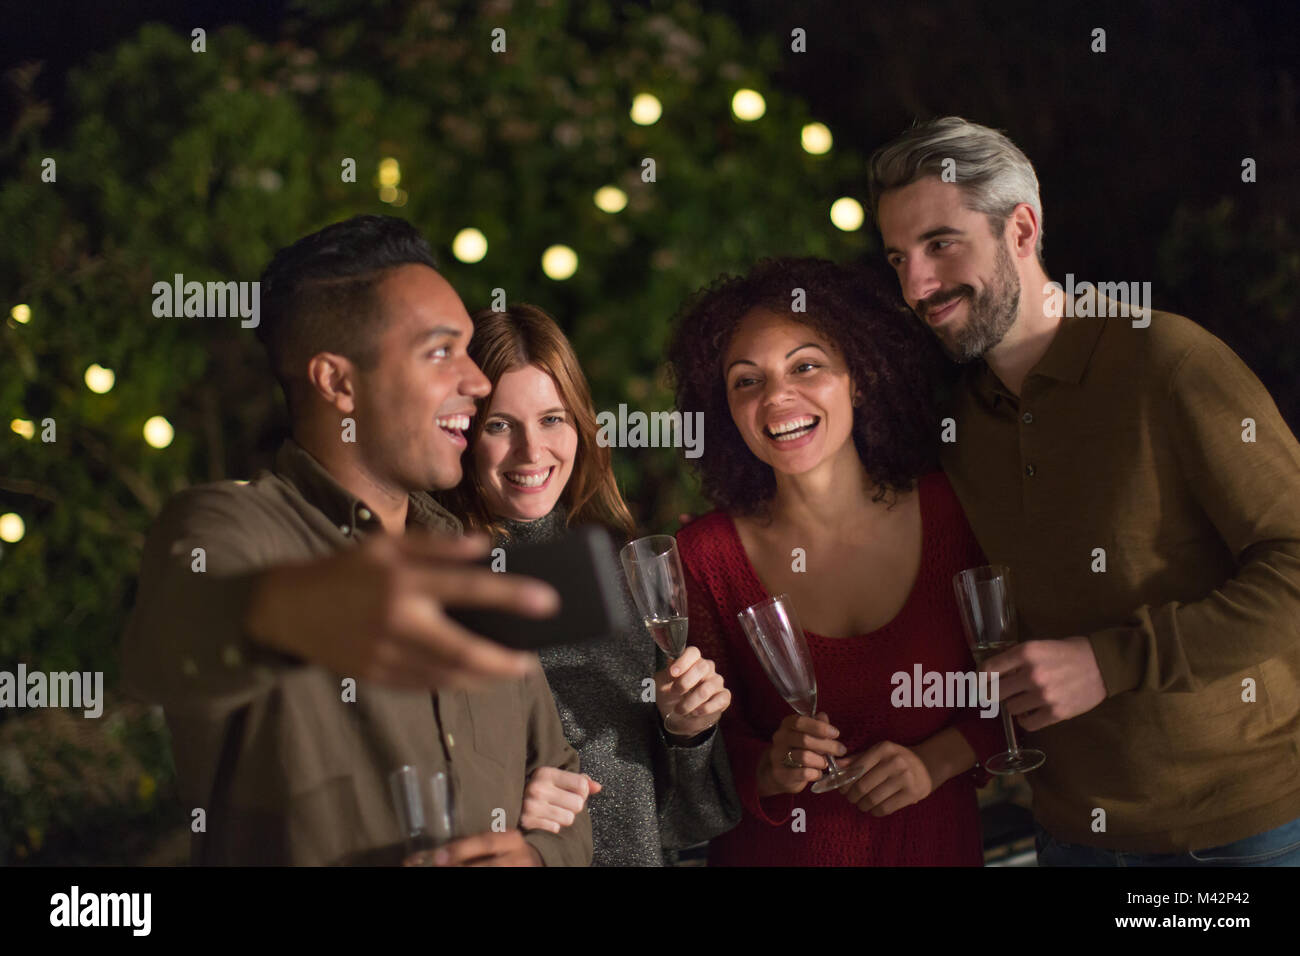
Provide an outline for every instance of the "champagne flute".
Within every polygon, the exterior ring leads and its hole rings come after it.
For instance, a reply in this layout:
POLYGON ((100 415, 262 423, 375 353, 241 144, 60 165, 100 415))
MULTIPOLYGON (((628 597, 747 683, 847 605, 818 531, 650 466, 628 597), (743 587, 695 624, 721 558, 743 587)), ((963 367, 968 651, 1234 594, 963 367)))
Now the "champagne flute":
POLYGON ((432 866, 434 851, 452 840, 455 834, 453 797, 449 777, 443 771, 424 776, 416 767, 405 765, 389 774, 389 784, 405 846, 404 866, 432 866))
MULTIPOLYGON (((650 635, 671 663, 683 654, 687 645, 688 626, 687 595, 685 578, 673 535, 652 535, 633 540, 621 549, 620 555, 631 593, 650 635)), ((671 734, 675 733, 666 714, 663 727, 671 734)))
POLYGON ((673 535, 652 535, 631 541, 621 549, 620 555, 632 596, 653 639, 672 662, 686 650, 688 629, 687 598, 685 578, 673 535))
MULTIPOLYGON (((801 715, 814 718, 817 712, 817 685, 804 633, 796 618, 789 597, 783 594, 751 605, 736 615, 765 672, 783 698, 801 715)), ((824 754, 829 767, 810 789, 816 794, 848 785, 860 778, 867 769, 862 764, 847 768, 840 768, 830 754, 824 754)))
MULTIPOLYGON (((966 638, 976 662, 980 664, 1018 643, 1015 609, 1011 593, 1009 568, 998 565, 966 569, 955 575, 953 581, 966 638)), ((1046 762, 1046 754, 1038 749, 1021 748, 1018 744, 1011 714, 1003 707, 999 707, 1008 749, 989 758, 984 764, 986 771, 996 775, 1007 775, 1032 771, 1046 762)))

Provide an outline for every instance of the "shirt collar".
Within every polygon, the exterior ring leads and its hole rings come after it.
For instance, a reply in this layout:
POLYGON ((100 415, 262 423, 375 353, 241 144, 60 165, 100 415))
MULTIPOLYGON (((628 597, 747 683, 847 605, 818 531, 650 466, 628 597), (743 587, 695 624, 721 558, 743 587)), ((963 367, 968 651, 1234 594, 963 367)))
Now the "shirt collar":
MULTIPOLYGON (((274 471, 297 490, 307 502, 317 508, 343 530, 380 531, 382 527, 378 517, 358 498, 342 487, 326 469, 302 446, 291 438, 283 443, 275 458, 274 471)), ((458 535, 462 529, 459 520, 439 505, 426 492, 413 492, 408 498, 407 526, 416 525, 458 535)))
MULTIPOLYGON (((1063 318, 1046 352, 1029 372, 1028 378, 1037 375, 1071 384, 1081 384, 1107 320, 1105 317, 1080 317, 1066 314, 1063 318)), ((971 374, 974 386, 987 398, 995 402, 999 397, 1018 401, 982 358, 975 361, 971 374)))

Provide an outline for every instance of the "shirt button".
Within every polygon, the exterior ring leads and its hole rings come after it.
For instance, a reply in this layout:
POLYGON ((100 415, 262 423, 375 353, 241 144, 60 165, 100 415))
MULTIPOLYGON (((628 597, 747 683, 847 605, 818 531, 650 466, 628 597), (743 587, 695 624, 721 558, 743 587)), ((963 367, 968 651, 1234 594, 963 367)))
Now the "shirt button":
POLYGON ((342 534, 347 535, 351 533, 351 528, 347 525, 340 525, 339 529, 342 534))
POLYGON ((1025 474, 1031 477, 1035 475, 1035 467, 1032 463, 1025 466, 1025 474))
POLYGON ((454 748, 454 737, 449 731, 446 735, 446 742, 449 749, 454 748))
POLYGON ((1022 416, 1022 420, 1024 424, 1031 424, 1033 421, 1033 417, 1030 412, 1026 411, 1022 416))
POLYGON ((358 510, 357 515, 361 521, 369 521, 373 517, 372 512, 363 507, 358 510))

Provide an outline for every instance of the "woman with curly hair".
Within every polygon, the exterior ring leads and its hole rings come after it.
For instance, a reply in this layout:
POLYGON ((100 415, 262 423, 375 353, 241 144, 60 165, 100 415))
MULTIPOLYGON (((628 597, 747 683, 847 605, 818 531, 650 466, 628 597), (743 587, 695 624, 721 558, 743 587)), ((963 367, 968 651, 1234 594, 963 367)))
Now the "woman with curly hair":
POLYGON ((950 582, 957 571, 986 563, 952 489, 936 466, 939 428, 933 409, 941 358, 932 339, 910 319, 889 278, 815 259, 776 259, 760 261, 746 276, 721 279, 683 306, 669 350, 681 413, 703 412, 707 438, 696 464, 705 493, 718 510, 682 528, 677 537, 688 580, 692 641, 712 661, 734 695, 722 722, 732 770, 745 809, 741 824, 710 844, 712 865, 982 865, 982 850, 976 790, 987 778, 977 760, 1000 750, 1000 720, 983 719, 974 707, 913 706, 894 675, 974 671, 950 582), (824 713, 814 718, 795 715, 769 682, 738 624, 737 612, 768 597, 788 594, 805 629, 824 713), (867 770, 858 782, 817 796, 804 790, 827 766, 826 755, 867 770))

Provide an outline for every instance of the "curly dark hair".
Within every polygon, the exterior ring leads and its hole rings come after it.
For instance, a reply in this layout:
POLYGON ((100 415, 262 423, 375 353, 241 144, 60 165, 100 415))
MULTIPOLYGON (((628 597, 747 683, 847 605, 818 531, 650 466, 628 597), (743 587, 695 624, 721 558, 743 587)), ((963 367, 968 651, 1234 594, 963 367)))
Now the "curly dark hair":
POLYGON ((776 490, 775 473, 752 454, 731 417, 722 362, 739 321, 755 307, 764 307, 810 327, 837 347, 847 363, 853 387, 863 389, 864 401, 854 409, 853 438, 865 470, 877 488, 875 502, 912 489, 918 477, 938 466, 937 396, 944 383, 942 354, 933 336, 913 316, 898 293, 896 278, 873 264, 849 267, 818 258, 773 258, 759 261, 745 276, 723 276, 687 300, 678 313, 669 350, 669 365, 676 391, 676 405, 683 415, 701 411, 710 428, 702 456, 693 460, 705 494, 716 508, 742 515, 766 515, 776 490), (805 290, 807 312, 791 312, 793 290, 805 290))

